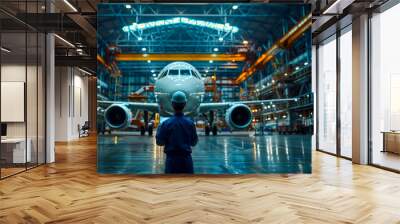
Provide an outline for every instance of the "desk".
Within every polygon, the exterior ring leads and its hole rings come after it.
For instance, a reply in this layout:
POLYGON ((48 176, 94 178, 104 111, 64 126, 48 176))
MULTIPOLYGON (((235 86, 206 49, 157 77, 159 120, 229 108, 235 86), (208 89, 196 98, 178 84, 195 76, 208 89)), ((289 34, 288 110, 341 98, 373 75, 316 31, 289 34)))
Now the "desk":
POLYGON ((387 132, 380 132, 383 133, 383 152, 390 152, 398 154, 400 154, 400 132, 398 131, 394 132, 390 131, 385 131, 387 132))
POLYGON ((6 161, 6 163, 12 163, 16 164, 20 163, 31 162, 31 140, 29 137, 27 140, 28 143, 25 152, 25 138, 8 138, 4 139, 1 139, 2 151, 2 156, 6 161))

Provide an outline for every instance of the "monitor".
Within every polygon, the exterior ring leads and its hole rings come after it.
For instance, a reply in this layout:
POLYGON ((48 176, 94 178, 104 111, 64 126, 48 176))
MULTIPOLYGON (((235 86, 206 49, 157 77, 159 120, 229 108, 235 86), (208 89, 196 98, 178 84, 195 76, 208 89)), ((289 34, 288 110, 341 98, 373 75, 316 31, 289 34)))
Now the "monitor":
POLYGON ((1 123, 1 136, 7 136, 7 124, 5 123, 1 123))

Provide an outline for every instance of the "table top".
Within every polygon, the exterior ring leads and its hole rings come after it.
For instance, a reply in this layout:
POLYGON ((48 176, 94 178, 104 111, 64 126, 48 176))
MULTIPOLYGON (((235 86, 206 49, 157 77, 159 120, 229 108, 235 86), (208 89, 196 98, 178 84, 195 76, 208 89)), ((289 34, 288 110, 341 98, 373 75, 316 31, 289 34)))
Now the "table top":
POLYGON ((381 133, 388 134, 399 134, 400 136, 400 131, 381 131, 381 133))

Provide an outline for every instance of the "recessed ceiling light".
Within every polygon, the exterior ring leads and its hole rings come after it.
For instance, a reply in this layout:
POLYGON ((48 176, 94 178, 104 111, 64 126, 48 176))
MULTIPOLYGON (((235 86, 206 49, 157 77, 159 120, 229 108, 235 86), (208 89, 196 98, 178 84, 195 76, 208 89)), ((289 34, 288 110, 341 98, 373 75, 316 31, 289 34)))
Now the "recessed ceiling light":
POLYGON ((151 70, 152 73, 156 72, 154 71, 156 70, 151 70))
POLYGON ((239 6, 237 5, 233 5, 232 8, 234 10, 238 9, 239 6))
POLYGON ((126 9, 131 9, 131 5, 129 4, 127 4, 125 5, 126 9))
POLYGON ((147 60, 147 63, 151 63, 151 60, 147 60))
POLYGON ((142 51, 145 51, 148 50, 144 47, 143 46, 142 51))
POLYGON ((304 65, 307 66, 308 64, 308 62, 304 62, 304 65))
POLYGON ((209 60, 209 63, 213 63, 213 60, 209 60))
POLYGON ((136 38, 139 40, 137 41, 140 41, 144 38, 141 37, 136 38))
POLYGON ((151 75, 154 77, 156 77, 156 74, 154 73, 151 75))
POLYGON ((218 48, 214 48, 213 51, 216 52, 220 50, 218 48))
POLYGON ((219 41, 223 42, 221 41, 223 41, 223 37, 219 37, 219 41))

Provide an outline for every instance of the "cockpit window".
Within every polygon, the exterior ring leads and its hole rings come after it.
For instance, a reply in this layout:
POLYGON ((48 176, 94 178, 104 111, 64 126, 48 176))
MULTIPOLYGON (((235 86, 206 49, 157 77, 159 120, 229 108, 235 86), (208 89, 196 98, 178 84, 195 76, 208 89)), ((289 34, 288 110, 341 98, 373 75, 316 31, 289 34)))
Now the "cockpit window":
POLYGON ((179 75, 179 70, 169 70, 168 76, 169 75, 179 75))
POLYGON ((180 75, 183 76, 191 76, 191 71, 189 70, 180 70, 180 75))
POLYGON ((168 71, 164 71, 159 75, 159 79, 160 79, 166 76, 167 72, 168 71))

